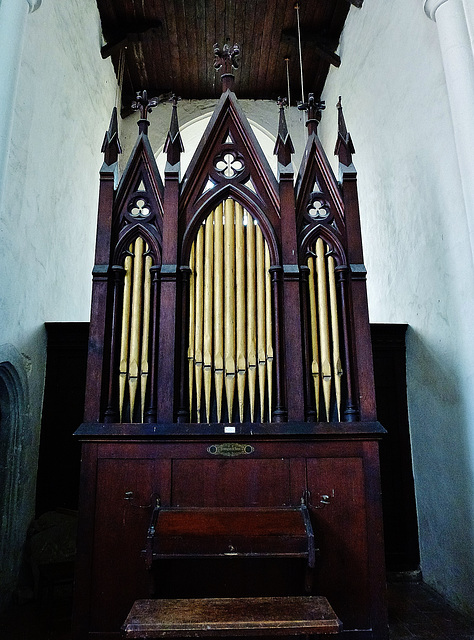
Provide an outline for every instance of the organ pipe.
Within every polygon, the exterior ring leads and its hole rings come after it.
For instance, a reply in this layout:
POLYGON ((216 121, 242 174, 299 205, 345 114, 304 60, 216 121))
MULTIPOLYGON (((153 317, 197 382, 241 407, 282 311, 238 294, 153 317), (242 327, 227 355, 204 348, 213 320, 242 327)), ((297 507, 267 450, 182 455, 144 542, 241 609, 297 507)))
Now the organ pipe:
POLYGON ((142 423, 144 416, 149 373, 149 352, 151 308, 151 295, 152 283, 151 270, 153 266, 153 259, 149 252, 149 247, 141 237, 137 237, 135 241, 129 245, 127 254, 124 260, 124 283, 120 340, 119 385, 119 418, 121 422, 128 417, 129 422, 133 422, 136 414, 142 423))
POLYGON ((271 416, 273 375, 272 294, 269 270, 270 266, 270 252, 261 230, 249 212, 240 204, 229 198, 215 208, 201 225, 191 249, 189 263, 190 271, 188 354, 190 416, 198 422, 209 421, 214 417, 220 422, 224 415, 224 389, 228 421, 253 419, 259 414, 262 421, 271 416), (205 413, 202 409, 202 392, 204 386, 205 413), (232 412, 236 397, 238 409, 236 415, 232 412))
POLYGON ((309 292, 309 303, 311 350, 311 369, 314 391, 316 415, 316 420, 320 420, 323 413, 328 422, 334 414, 340 421, 343 391, 342 386, 343 369, 341 358, 338 300, 335 272, 335 260, 330 248, 320 237, 316 242, 313 250, 307 261, 309 272, 308 284, 309 292), (322 386, 322 398, 320 391, 322 386))
POLYGON ((224 295, 224 338, 225 360, 225 385, 228 414, 228 421, 232 423, 232 411, 235 387, 235 276, 235 234, 234 211, 234 202, 230 199, 225 200, 224 249, 225 286, 224 295))
POLYGON ((223 206, 221 202, 215 211, 214 218, 214 258, 215 264, 214 295, 214 380, 216 397, 217 421, 221 423, 224 380, 224 328, 223 267, 224 239, 223 232, 223 206))

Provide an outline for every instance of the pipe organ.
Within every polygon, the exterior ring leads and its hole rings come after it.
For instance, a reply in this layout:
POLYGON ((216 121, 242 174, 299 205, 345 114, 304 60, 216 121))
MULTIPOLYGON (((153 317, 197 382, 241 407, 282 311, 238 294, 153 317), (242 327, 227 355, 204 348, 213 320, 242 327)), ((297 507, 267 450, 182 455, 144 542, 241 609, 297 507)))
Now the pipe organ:
POLYGON ((76 434, 83 444, 79 540, 74 621, 75 639, 119 637, 119 629, 135 599, 150 597, 150 565, 142 557, 150 517, 157 504, 168 514, 177 509, 186 523, 186 510, 211 509, 213 521, 225 512, 270 513, 280 520, 287 509, 305 508, 320 552, 311 582, 297 579, 298 573, 276 558, 252 571, 253 554, 243 564, 233 557, 167 561, 160 551, 153 591, 171 597, 244 595, 258 583, 262 595, 297 595, 301 587, 328 598, 352 639, 387 639, 378 457, 378 442, 384 430, 376 420, 367 303, 352 143, 340 106, 337 148, 342 178, 337 182, 317 135, 321 106, 310 96, 307 105, 307 144, 298 176, 293 175, 291 160, 293 149, 282 103, 275 147, 279 173, 275 177, 232 90, 231 76, 225 73, 223 94, 183 179, 180 175, 181 142, 176 98, 171 108, 171 122, 165 145, 167 165, 161 177, 148 138, 148 114, 155 103, 142 92, 135 103, 141 109, 138 140, 117 186, 114 179, 120 150, 116 112, 104 140, 93 287, 85 421, 76 434))

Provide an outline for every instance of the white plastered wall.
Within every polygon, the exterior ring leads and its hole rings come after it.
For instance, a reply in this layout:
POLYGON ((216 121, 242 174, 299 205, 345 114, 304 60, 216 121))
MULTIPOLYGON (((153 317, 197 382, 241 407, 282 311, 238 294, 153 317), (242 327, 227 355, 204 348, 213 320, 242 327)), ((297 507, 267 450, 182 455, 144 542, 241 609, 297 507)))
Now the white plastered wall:
POLYGON ((328 151, 334 148, 337 98, 342 95, 345 117, 355 145, 363 237, 368 279, 370 318, 372 322, 407 322, 407 379, 410 422, 423 575, 425 580, 448 598, 456 606, 474 615, 474 417, 473 404, 474 352, 474 274, 467 219, 473 212, 466 211, 455 144, 450 109, 436 25, 425 16, 421 2, 365 0, 362 10, 351 8, 340 45, 341 67, 330 72, 323 96, 328 106, 319 132, 328 151))
POLYGON ((88 321, 90 310, 91 273, 93 264, 97 213, 98 175, 102 160, 100 149, 114 102, 115 80, 111 62, 100 58, 101 32, 95 0, 71 0, 67 2, 53 2, 45 0, 37 11, 26 16, 15 98, 13 104, 12 133, 8 151, 4 191, 0 213, 0 361, 12 361, 24 381, 25 405, 13 454, 21 457, 20 472, 14 513, 15 523, 3 523, 0 532, 1 558, 9 558, 8 564, 2 563, 0 603, 15 586, 27 528, 34 516, 36 472, 46 357, 46 336, 44 326, 45 321, 88 321))

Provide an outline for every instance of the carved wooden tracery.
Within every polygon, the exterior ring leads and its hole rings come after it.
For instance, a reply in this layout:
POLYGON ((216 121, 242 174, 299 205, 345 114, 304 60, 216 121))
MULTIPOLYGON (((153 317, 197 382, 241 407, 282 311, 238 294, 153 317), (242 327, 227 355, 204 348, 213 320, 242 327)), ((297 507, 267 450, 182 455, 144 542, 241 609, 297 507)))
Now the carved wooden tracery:
POLYGON ((351 157, 353 149, 340 109, 339 135, 336 149, 345 170, 343 183, 339 186, 316 134, 323 105, 311 97, 303 107, 308 110, 308 142, 294 189, 291 163, 293 148, 285 120, 284 101, 279 102, 280 120, 275 150, 278 160, 278 181, 273 174, 249 124, 231 90, 225 90, 182 181, 179 176, 179 160, 183 147, 178 127, 177 98, 173 97, 171 125, 165 147, 168 158, 163 185, 148 139, 146 116, 157 101, 138 93, 135 108, 140 110, 139 137, 116 192, 110 191, 110 171, 119 149, 114 118, 103 145, 106 158, 102 173, 103 194, 114 201, 108 229, 99 227, 98 247, 105 247, 110 236, 109 272, 96 268, 95 293, 103 306, 92 332, 103 331, 99 353, 92 348, 90 363, 101 389, 100 407, 92 400, 89 418, 109 422, 279 422, 293 419, 335 423, 373 417, 373 404, 357 400, 371 383, 370 352, 365 325, 367 317, 355 183, 351 157))

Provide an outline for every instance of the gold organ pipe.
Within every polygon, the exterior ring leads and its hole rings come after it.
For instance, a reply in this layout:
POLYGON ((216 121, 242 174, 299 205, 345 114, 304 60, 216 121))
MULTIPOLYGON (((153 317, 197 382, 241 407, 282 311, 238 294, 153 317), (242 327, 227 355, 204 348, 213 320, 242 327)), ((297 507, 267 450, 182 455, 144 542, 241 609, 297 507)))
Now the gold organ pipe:
POLYGON ((273 370, 273 352, 272 329, 271 287, 270 272, 270 257, 268 244, 265 241, 265 305, 266 327, 266 344, 267 366, 267 378, 268 400, 268 421, 271 422, 272 412, 272 392, 273 370))
POLYGON ((247 350, 248 372, 248 380, 250 411, 250 420, 254 423, 257 369, 257 345, 256 322, 256 280, 255 257, 256 251, 255 242, 255 232, 256 228, 253 217, 247 211, 246 239, 247 241, 247 350))
POLYGON ((223 204, 219 204, 214 213, 214 380, 216 396, 217 414, 217 421, 221 422, 224 378, 224 301, 223 296, 224 274, 223 249, 224 251, 223 232, 223 204))
POLYGON ((329 292, 330 296, 331 323, 333 354, 333 365, 334 375, 337 416, 338 421, 340 421, 341 393, 341 381, 343 372, 340 354, 340 348, 339 329, 335 277, 335 264, 334 257, 330 255, 328 259, 329 292))
POLYGON ((211 402, 212 362, 213 314, 213 211, 207 218, 205 226, 205 261, 204 284, 204 333, 203 346, 204 344, 203 359, 205 401, 206 415, 206 421, 210 423, 211 402))
POLYGON ((142 333, 141 360, 141 364, 140 368, 141 372, 140 380, 141 398, 141 422, 143 422, 144 417, 145 401, 149 366, 148 359, 150 326, 151 304, 151 277, 152 257, 148 254, 149 248, 147 244, 145 246, 145 265, 143 295, 143 310, 142 333))
POLYGON ((310 271, 309 278, 309 291, 310 309, 311 331, 312 357, 312 372, 315 397, 316 420, 319 420, 320 385, 320 371, 319 358, 318 335, 318 322, 316 302, 315 269, 314 259, 312 256, 308 258, 308 266, 310 271))
POLYGON ((236 274, 236 328, 237 346, 236 350, 237 372, 237 381, 239 412, 240 423, 244 421, 244 400, 246 377, 246 315, 245 292, 245 252, 243 219, 244 215, 243 207, 239 203, 235 203, 235 226, 236 274))
POLYGON ((318 285, 318 305, 320 336, 321 368, 324 400, 326 412, 326 421, 330 420, 331 373, 330 352, 330 343, 328 313, 328 306, 326 276, 325 249, 323 241, 320 237, 316 243, 317 287, 318 285))
POLYGON ((132 302, 131 318, 130 341, 129 378, 130 421, 133 422, 135 402, 138 383, 140 339, 140 324, 142 305, 143 269, 144 240, 139 236, 135 241, 133 267, 132 302))
POLYGON ((201 422, 201 408, 203 361, 203 296, 204 274, 203 235, 204 233, 202 224, 198 233, 196 242, 195 265, 196 274, 195 305, 195 363, 196 395, 197 422, 201 422))
POLYGON ((261 423, 264 421, 264 412, 266 373, 266 320, 264 311, 265 307, 265 283, 264 242, 263 235, 259 226, 256 226, 256 259, 257 301, 257 345, 258 367, 259 392, 260 400, 261 423))
MULTIPOLYGON (((124 261, 125 274, 124 279, 123 305, 122 316, 121 339, 119 374, 119 421, 122 422, 124 398, 128 368, 129 329, 130 321, 131 289, 131 282, 132 260, 131 255, 127 255, 124 261)), ((133 243, 129 247, 129 252, 132 253, 133 247, 133 243)))
POLYGON ((224 309, 225 313, 224 324, 225 372, 225 382, 228 413, 228 421, 232 423, 232 410, 235 388, 235 299, 234 295, 235 283, 235 249, 234 202, 230 199, 225 200, 225 219, 224 240, 225 246, 224 253, 225 275, 225 290, 224 309))
POLYGON ((192 423, 193 388, 194 376, 194 357, 195 335, 195 244, 194 242, 191 248, 189 265, 191 273, 190 275, 189 290, 189 332, 188 355, 188 366, 189 378, 188 382, 189 396, 189 418, 192 423))

